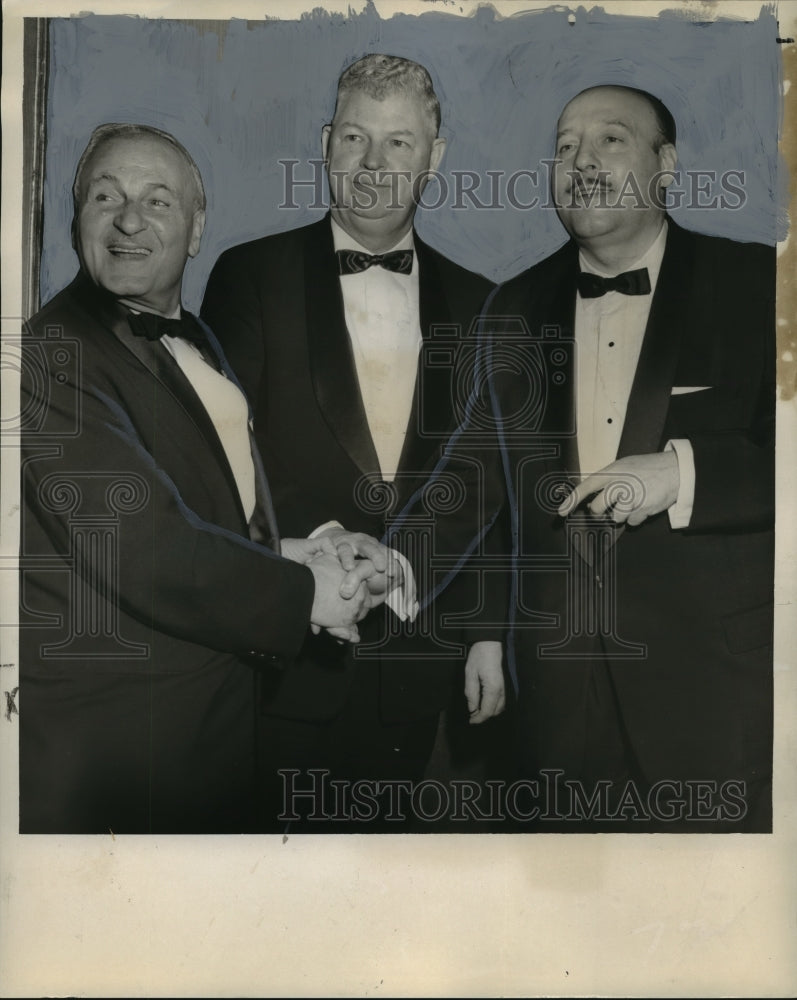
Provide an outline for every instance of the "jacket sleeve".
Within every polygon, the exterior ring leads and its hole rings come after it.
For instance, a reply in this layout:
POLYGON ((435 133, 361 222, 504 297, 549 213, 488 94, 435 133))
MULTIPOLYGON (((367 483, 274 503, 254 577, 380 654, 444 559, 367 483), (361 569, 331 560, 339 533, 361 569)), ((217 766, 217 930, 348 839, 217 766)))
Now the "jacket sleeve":
POLYGON ((729 309, 728 302, 737 303, 736 315, 723 318, 716 335, 722 344, 727 370, 723 370, 717 386, 706 395, 712 425, 686 434, 692 446, 695 465, 695 490, 692 516, 686 531, 755 531, 773 528, 775 516, 776 347, 775 296, 776 252, 771 248, 758 245, 744 245, 738 252, 744 255, 744 300, 730 295, 720 281, 716 309, 729 309))
POLYGON ((467 642, 502 638, 503 629, 494 627, 505 620, 509 589, 507 576, 494 571, 498 560, 508 561, 511 551, 506 522, 506 492, 500 440, 494 419, 491 379, 486 375, 489 364, 489 345, 484 341, 475 353, 462 355, 476 367, 472 377, 465 373, 456 381, 473 386, 459 424, 450 436, 426 482, 416 491, 393 521, 385 536, 385 543, 407 555, 416 571, 419 601, 422 606, 436 600, 459 575, 464 578, 457 584, 464 594, 469 592, 480 609, 467 626, 467 642), (415 523, 432 518, 431 540, 426 546, 419 542, 415 523), (433 571, 434 562, 445 569, 433 571), (481 591, 481 597, 474 596, 474 587, 481 591))
MULTIPOLYGON (((208 522, 186 505, 167 469, 160 467, 143 443, 114 389, 113 379, 86 375, 42 385, 23 370, 21 389, 21 413, 34 413, 46 404, 48 429, 68 428, 79 413, 79 433, 70 434, 23 433, 22 484, 25 513, 22 554, 42 555, 68 561, 102 601, 115 601, 125 613, 156 630, 225 652, 291 657, 298 651, 307 633, 315 586, 310 571, 235 533, 208 522), (114 524, 116 558, 109 560, 95 549, 90 526, 110 522, 114 524)), ((197 476, 202 477, 202 456, 197 456, 197 476)))

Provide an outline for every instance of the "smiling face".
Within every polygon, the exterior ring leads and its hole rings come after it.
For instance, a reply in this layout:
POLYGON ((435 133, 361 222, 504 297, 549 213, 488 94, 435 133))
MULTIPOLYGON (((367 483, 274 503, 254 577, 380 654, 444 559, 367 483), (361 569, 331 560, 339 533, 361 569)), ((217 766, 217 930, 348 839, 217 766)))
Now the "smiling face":
POLYGON ((671 176, 659 173, 674 170, 677 159, 675 147, 664 141, 655 112, 644 96, 622 88, 600 87, 581 93, 565 107, 558 124, 556 153, 557 161, 553 174, 553 193, 558 215, 566 229, 582 246, 634 259, 644 253, 660 229, 664 211, 660 190, 671 182, 671 176))
POLYGON ((188 166, 177 149, 155 135, 108 138, 93 152, 82 170, 74 232, 77 252, 83 269, 94 283, 134 308, 170 316, 179 308, 182 277, 187 258, 197 254, 204 223, 204 213, 198 206, 196 184, 188 166))
POLYGON ((353 238, 373 252, 380 252, 396 244, 410 229, 420 194, 426 182, 424 172, 437 170, 444 151, 445 139, 435 137, 435 126, 421 98, 410 93, 396 92, 378 100, 358 89, 341 95, 332 125, 324 128, 322 135, 323 149, 329 175, 333 217, 353 238))

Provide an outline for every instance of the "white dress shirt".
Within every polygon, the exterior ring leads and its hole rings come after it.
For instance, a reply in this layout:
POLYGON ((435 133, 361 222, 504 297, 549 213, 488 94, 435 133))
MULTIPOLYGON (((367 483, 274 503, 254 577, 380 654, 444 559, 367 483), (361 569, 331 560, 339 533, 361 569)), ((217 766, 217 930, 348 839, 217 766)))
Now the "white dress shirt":
MULTIPOLYGON (((400 274, 375 265, 360 273, 340 276, 346 324, 352 346, 359 385, 368 424, 384 480, 394 480, 404 443, 412 407, 422 338, 419 313, 419 284, 417 255, 414 254, 411 274, 400 274)), ((366 253, 371 252, 356 242, 333 219, 332 228, 335 250, 352 249, 366 253)), ((412 231, 388 251, 414 249, 412 231)))
MULTIPOLYGON (((633 382, 665 249, 667 226, 665 221, 653 243, 643 255, 623 270, 647 268, 651 287, 650 294, 629 296, 614 290, 594 298, 583 298, 578 292, 575 311, 577 448, 582 479, 612 463, 616 459, 633 382)), ((694 463, 691 446, 685 439, 667 442, 666 450, 675 450, 678 459, 680 483, 678 498, 668 512, 672 528, 687 527, 690 518, 694 495, 694 463)), ((606 277, 613 277, 614 273, 602 272, 579 253, 580 270, 606 277)))
MULTIPOLYGON (((197 347, 186 339, 164 336, 160 339, 192 386, 208 414, 216 430, 232 471, 247 522, 251 519, 256 504, 254 463, 252 456, 247 402, 241 390, 228 378, 205 361, 197 347)), ((179 312, 174 318, 179 319, 179 312)))
MULTIPOLYGON (((352 348, 361 397, 383 480, 394 480, 404 444, 414 396, 419 352, 422 344, 417 254, 413 253, 413 268, 409 275, 392 272, 379 266, 373 266, 360 273, 339 276, 344 308, 344 316, 352 348)), ((402 620, 414 620, 418 611, 414 576, 411 566, 403 555, 393 550, 394 555, 403 569, 404 584, 390 592, 385 603, 402 620)), ((355 240, 332 219, 331 225, 335 250, 355 250, 365 253, 371 252, 355 240)), ((387 251, 415 249, 411 230, 405 237, 387 251)), ((332 527, 342 527, 338 522, 332 521, 317 527, 311 538, 332 527)))

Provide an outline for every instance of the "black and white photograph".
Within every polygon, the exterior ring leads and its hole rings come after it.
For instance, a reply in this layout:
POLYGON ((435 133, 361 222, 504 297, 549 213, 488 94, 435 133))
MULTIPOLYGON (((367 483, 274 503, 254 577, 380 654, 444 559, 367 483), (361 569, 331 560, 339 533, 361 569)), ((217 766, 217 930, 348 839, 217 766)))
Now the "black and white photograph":
POLYGON ((795 675, 797 360, 793 231, 795 4, 786 2, 544 4, 415 2, 315 6, 290 3, 101 4, 82 12, 46 1, 3 4, 2 732, 0 995, 790 996, 794 991, 795 675))

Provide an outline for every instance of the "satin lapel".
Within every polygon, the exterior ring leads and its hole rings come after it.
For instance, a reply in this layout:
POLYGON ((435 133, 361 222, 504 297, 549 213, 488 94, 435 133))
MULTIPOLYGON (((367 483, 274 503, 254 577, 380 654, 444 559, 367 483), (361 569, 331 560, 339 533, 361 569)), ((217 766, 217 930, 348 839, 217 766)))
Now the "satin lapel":
MULTIPOLYGON (((577 246, 572 241, 562 248, 554 268, 542 278, 543 287, 529 289, 532 299, 543 305, 532 305, 528 312, 538 326, 530 331, 542 344, 543 379, 545 406, 540 427, 540 435, 544 441, 558 446, 558 454, 542 460, 547 474, 574 488, 580 480, 580 467, 576 432, 576 403, 578 360, 575 338, 575 315, 579 266, 577 246), (559 343, 564 348, 565 356, 563 365, 554 364, 554 352, 559 343), (548 328, 552 336, 548 339, 541 327, 548 328)), ((570 536, 574 549, 589 561, 589 553, 584 547, 578 525, 570 521, 570 536)), ((568 524, 556 514, 545 514, 553 533, 560 534, 568 530, 568 524)))
MULTIPOLYGON (((562 256, 560 275, 552 277, 553 292, 545 308, 537 312, 539 323, 558 331, 555 339, 542 339, 543 349, 545 406, 540 433, 556 435, 560 448, 559 458, 549 460, 548 467, 568 471, 575 484, 579 476, 579 463, 576 437, 574 433, 562 434, 566 429, 575 427, 577 358, 575 340, 575 316, 578 264, 576 246, 569 244, 562 256), (565 347, 567 357, 563 366, 554 365, 552 356, 557 340, 565 347), (563 380, 554 379, 559 375, 564 376, 563 380)), ((542 337, 542 330, 531 330, 533 337, 542 337)))
POLYGON ((675 372, 685 328, 690 320, 688 305, 692 300, 691 286, 693 278, 693 245, 687 232, 670 221, 665 251, 632 388, 617 457, 656 452, 661 448, 661 439, 670 401, 675 372))
POLYGON ((117 340, 143 365, 164 388, 202 435, 224 474, 244 522, 245 516, 240 501, 240 495, 225 452, 212 421, 193 387, 164 346, 158 342, 149 342, 144 338, 135 336, 130 330, 125 311, 106 296, 99 294, 85 281, 79 278, 76 284, 76 295, 90 315, 112 331, 117 340))
MULTIPOLYGON (((218 369, 241 390, 242 394, 246 395, 237 377, 229 365, 220 344, 210 326, 198 316, 188 313, 204 332, 208 343, 215 357, 218 369)), ((252 412, 251 405, 248 403, 248 408, 250 420, 252 419, 252 412)), ((183 315, 187 315, 184 310, 183 315)))
POLYGON ((313 387, 321 411, 330 429, 362 473, 369 474, 378 473, 380 468, 363 405, 350 338, 345 323, 343 300, 335 260, 334 247, 329 220, 325 219, 310 230, 305 243, 305 300, 309 354, 313 387))
MULTIPOLYGON (((454 412, 453 385, 454 364, 445 364, 430 366, 423 361, 433 340, 434 327, 450 324, 453 320, 454 311, 447 299, 437 264, 428 247, 415 235, 414 239, 419 271, 419 320, 423 344, 419 354, 413 401, 398 470, 403 473, 420 473, 437 453, 439 446, 444 442, 440 432, 451 427, 454 412)), ((461 344, 468 330, 458 330, 456 338, 444 343, 461 344)))

